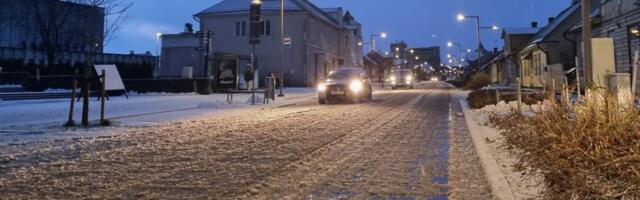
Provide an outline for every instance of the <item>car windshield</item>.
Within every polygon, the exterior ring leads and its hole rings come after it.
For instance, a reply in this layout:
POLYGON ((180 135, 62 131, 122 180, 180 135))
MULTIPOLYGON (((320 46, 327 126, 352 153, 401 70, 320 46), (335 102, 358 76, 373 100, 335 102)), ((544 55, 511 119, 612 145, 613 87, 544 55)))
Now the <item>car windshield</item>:
POLYGON ((400 77, 404 77, 410 75, 412 75, 411 71, 394 71, 390 74, 393 76, 400 77))
POLYGON ((330 73, 329 74, 327 78, 333 80, 339 80, 350 79, 359 77, 360 73, 360 71, 350 71, 344 70, 346 71, 334 71, 330 73))

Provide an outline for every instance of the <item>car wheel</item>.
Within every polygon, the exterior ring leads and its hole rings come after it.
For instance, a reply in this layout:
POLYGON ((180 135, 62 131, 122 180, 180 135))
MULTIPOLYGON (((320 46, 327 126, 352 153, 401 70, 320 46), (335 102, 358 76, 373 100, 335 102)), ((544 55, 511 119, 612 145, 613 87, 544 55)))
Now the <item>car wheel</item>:
POLYGON ((327 100, 323 98, 320 98, 319 100, 319 104, 326 104, 327 102, 327 100))

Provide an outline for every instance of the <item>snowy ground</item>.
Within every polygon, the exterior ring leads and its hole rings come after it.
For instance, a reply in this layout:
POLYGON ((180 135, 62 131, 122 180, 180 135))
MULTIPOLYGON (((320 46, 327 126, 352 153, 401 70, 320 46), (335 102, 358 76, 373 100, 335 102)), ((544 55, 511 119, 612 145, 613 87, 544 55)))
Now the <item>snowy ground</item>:
MULTIPOLYGON (((118 126, 149 125, 179 121, 186 121, 215 115, 225 112, 247 109, 265 108, 285 105, 307 100, 316 96, 314 88, 291 88, 286 90, 286 96, 277 100, 268 105, 251 106, 251 94, 234 94, 233 102, 227 102, 227 94, 199 95, 190 93, 184 94, 161 94, 157 93, 145 94, 132 94, 129 100, 124 97, 112 97, 106 104, 106 117, 118 126)), ((58 139, 105 131, 95 129, 87 131, 80 129, 66 129, 61 127, 68 119, 70 99, 48 99, 41 100, 0 101, 0 145, 45 140, 58 139)), ((90 104, 90 120, 95 124, 99 119, 100 102, 93 98, 90 104)), ((74 121, 79 124, 82 110, 82 102, 77 102, 74 111, 74 121)), ((258 94, 256 99, 258 104, 263 104, 262 95, 258 94)))
POLYGON ((318 105, 315 99, 301 101, 295 105, 232 112, 185 121, 147 125, 141 123, 134 125, 101 130, 118 132, 112 135, 96 137, 37 142, 20 145, 0 146, 0 192, 7 198, 43 198, 66 199, 90 198, 161 199, 173 198, 244 199, 492 199, 491 194, 473 147, 460 104, 445 83, 426 83, 419 86, 426 89, 377 92, 374 102, 359 104, 318 105))
MULTIPOLYGON (((501 199, 537 199, 541 197, 541 193, 544 188, 540 185, 541 177, 532 180, 529 176, 524 176, 513 168, 517 158, 511 154, 504 148, 501 145, 504 139, 495 128, 490 127, 487 121, 489 115, 494 114, 505 114, 517 111, 517 102, 511 102, 508 104, 502 101, 497 105, 490 105, 480 109, 472 110, 465 106, 464 111, 471 133, 483 163, 485 172, 488 176, 488 180, 491 184, 495 196, 501 199)), ((523 105, 523 111, 525 115, 532 115, 534 111, 543 109, 543 105, 533 105, 531 106, 523 105)), ((457 95, 462 105, 467 104, 466 99, 468 92, 458 92, 457 95)))

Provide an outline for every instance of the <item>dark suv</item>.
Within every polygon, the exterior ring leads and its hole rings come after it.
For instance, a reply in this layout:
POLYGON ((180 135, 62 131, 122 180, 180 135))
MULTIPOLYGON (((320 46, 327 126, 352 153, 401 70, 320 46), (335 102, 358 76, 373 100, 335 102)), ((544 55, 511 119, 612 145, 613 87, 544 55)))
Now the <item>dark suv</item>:
POLYGON ((319 103, 324 104, 328 102, 333 102, 341 100, 349 100, 353 101, 370 100, 372 99, 372 83, 364 70, 360 68, 341 68, 330 72, 324 81, 317 86, 319 97, 319 103))

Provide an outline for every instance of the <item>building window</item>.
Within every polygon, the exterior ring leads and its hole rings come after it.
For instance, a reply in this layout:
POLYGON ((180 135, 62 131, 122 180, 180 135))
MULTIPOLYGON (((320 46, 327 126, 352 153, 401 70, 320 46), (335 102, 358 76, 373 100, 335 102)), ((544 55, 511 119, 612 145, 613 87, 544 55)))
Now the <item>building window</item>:
POLYGON ((236 32, 235 31, 236 36, 240 36, 241 32, 241 22, 237 21, 235 24, 235 30, 236 32))
POLYGON ((261 29, 260 31, 261 35, 263 35, 270 36, 271 34, 271 21, 269 20, 265 20, 267 21, 262 21, 260 25, 261 29))
POLYGON ((349 38, 349 37, 347 34, 345 37, 345 45, 348 49, 349 45, 349 41, 350 43, 349 38))
POLYGON ((242 36, 246 36, 246 21, 242 21, 241 24, 242 24, 241 27, 242 31, 241 29, 241 34, 242 36))
POLYGON ((640 51, 640 24, 636 24, 628 27, 628 39, 630 63, 632 63, 634 58, 635 54, 636 51, 640 51))

